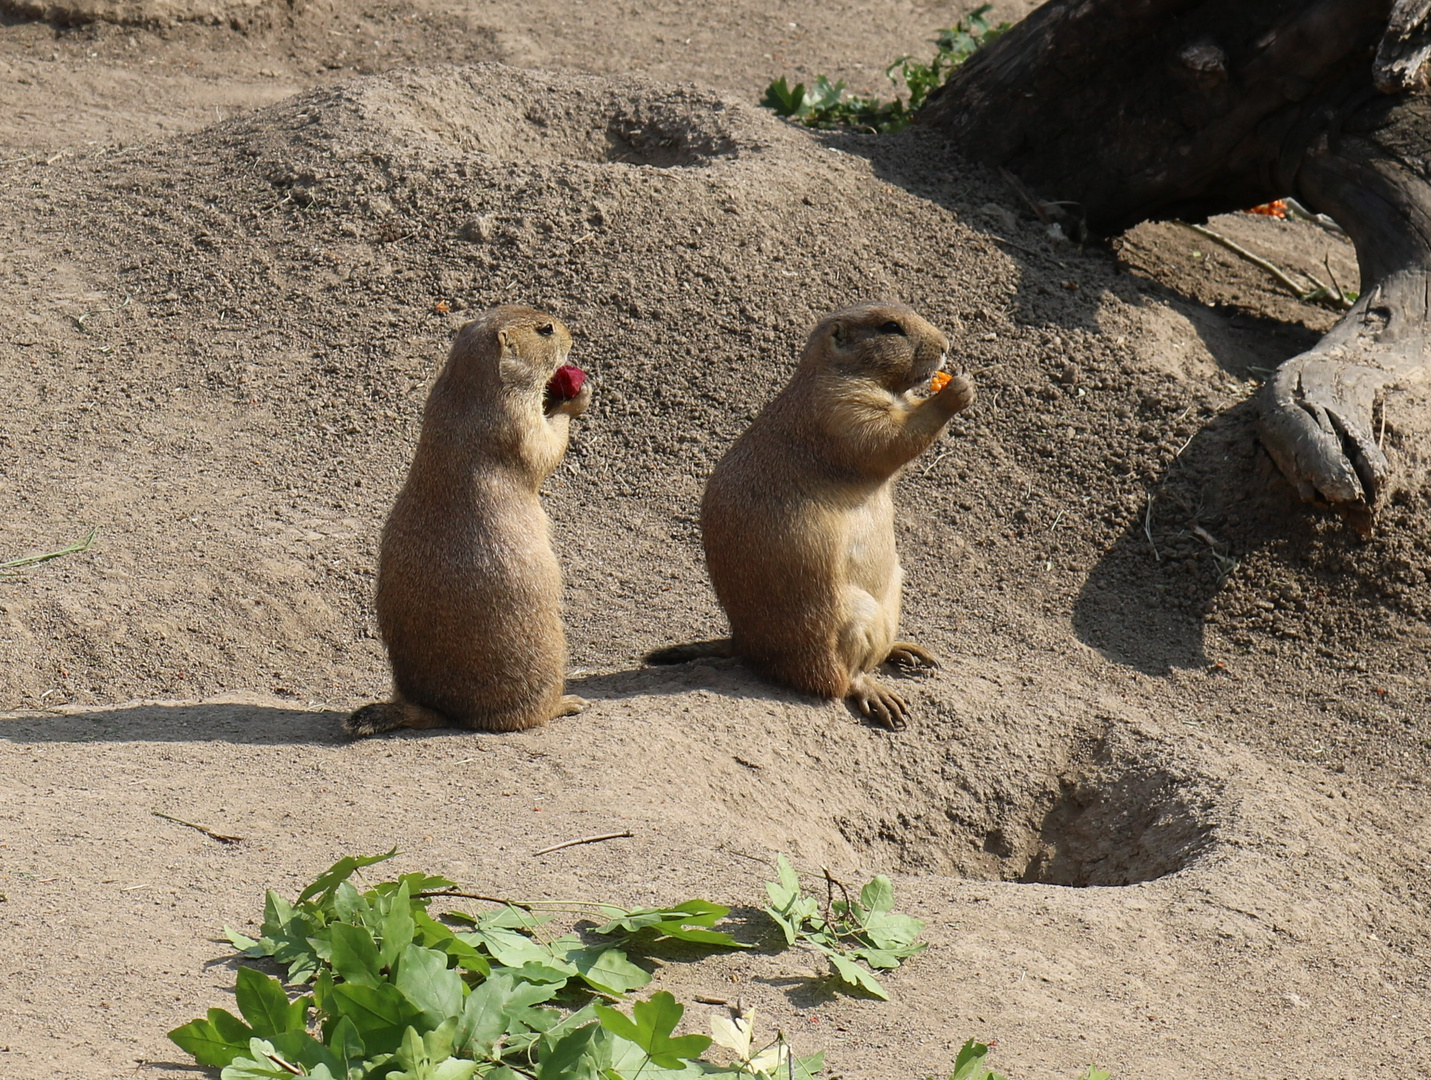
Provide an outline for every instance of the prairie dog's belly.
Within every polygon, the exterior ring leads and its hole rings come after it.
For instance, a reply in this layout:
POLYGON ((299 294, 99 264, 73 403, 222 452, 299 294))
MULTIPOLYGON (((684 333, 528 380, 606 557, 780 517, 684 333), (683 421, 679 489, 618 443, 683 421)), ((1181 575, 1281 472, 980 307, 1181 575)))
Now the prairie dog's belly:
POLYGON ((886 488, 864 504, 850 511, 847 520, 846 570, 841 599, 844 621, 839 634, 840 649, 853 673, 871 670, 885 659, 895 639, 900 611, 900 592, 902 575, 894 543, 892 502, 886 488))
POLYGON ((860 588, 882 602, 892 594, 898 596, 900 570, 895 546, 893 523, 893 505, 886 486, 863 504, 847 511, 845 535, 846 539, 845 584, 860 588))

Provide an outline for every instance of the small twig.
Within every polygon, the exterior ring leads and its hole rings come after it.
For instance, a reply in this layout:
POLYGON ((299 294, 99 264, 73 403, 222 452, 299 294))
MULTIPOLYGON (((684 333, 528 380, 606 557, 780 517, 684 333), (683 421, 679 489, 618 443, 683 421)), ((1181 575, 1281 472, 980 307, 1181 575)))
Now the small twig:
POLYGON ((1144 529, 1146 537, 1155 556, 1156 561, 1161 562, 1161 556, 1152 537, 1151 530, 1151 513, 1155 496, 1149 492, 1145 514, 1144 529))
POLYGON ((1049 527, 1050 532, 1057 528, 1066 512, 1066 509, 1060 509, 1053 522, 1049 527))
POLYGON ((921 472, 921 477, 926 476, 942 461, 951 455, 954 451, 950 450, 940 454, 931 461, 921 472))
POLYGON ((533 852, 531 857, 537 857, 570 847, 601 842, 619 838, 629 838, 633 836, 632 831, 626 831, 595 835, 562 842, 533 852))
POLYGON ((243 841, 242 837, 221 834, 205 826, 169 815, 158 811, 150 811, 154 816, 196 830, 217 841, 228 844, 239 843, 243 841))
POLYGON ((1383 445, 1386 425, 1387 400, 1384 395, 1381 404, 1381 414, 1379 419, 1378 450, 1383 449, 1383 445))
POLYGON ((997 243, 1014 249, 1033 256, 1042 256, 1046 254, 995 235, 991 234, 986 234, 989 238, 997 243))
POLYGON ((1190 527, 1191 533, 1203 541, 1216 551, 1224 545, 1214 537, 1206 530, 1199 525, 1195 524, 1190 527))
POLYGON ((1264 270, 1282 284, 1299 300, 1305 298, 1308 291, 1294 281, 1280 268, 1268 260, 1257 255, 1223 235, 1205 226, 1182 221, 1178 221, 1185 227, 1224 247, 1240 257, 1264 270))
POLYGON ((1354 303, 1341 287, 1330 265, 1329 252, 1324 255, 1323 262, 1332 284, 1337 302, 1345 309, 1350 309, 1354 303))

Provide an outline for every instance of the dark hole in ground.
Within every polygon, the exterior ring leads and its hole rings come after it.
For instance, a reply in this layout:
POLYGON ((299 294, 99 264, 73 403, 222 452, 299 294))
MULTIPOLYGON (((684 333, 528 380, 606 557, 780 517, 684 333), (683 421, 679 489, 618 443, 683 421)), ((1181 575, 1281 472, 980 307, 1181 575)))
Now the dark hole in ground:
POLYGON ((1032 837, 1035 847, 1016 881, 1074 887, 1123 886, 1153 880, 1184 868, 1210 841, 1211 825, 1181 798, 1181 784, 1167 772, 1155 771, 1128 771, 1109 782, 1096 774, 1061 776, 1052 802, 1032 837))

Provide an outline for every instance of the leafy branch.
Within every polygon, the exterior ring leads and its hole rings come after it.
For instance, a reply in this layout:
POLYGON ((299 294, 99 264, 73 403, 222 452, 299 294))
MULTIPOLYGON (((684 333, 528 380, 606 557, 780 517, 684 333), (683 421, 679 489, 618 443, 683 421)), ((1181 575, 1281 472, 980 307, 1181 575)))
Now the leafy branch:
POLYGON ((904 129, 927 99, 968 57, 1009 28, 1007 22, 991 26, 985 16, 993 5, 983 4, 951 27, 937 32, 935 57, 924 63, 907 54, 885 68, 885 76, 897 90, 894 99, 886 102, 874 96, 846 94, 844 80, 832 83, 825 75, 819 75, 809 91, 802 82, 791 89, 784 75, 769 84, 761 105, 810 127, 824 129, 848 127, 875 133, 891 133, 904 129), (897 94, 901 80, 908 92, 907 102, 897 94))
POLYGON ((928 947, 917 939, 924 926, 923 921, 893 911, 893 890, 889 878, 879 874, 861 889, 858 901, 850 899, 843 885, 826 872, 827 896, 823 911, 819 900, 802 892, 797 874, 783 854, 777 860, 778 881, 765 883, 771 904, 764 909, 781 928, 789 945, 804 943, 825 954, 840 982, 886 1001, 889 996, 877 979, 856 961, 862 961, 872 969, 889 970, 928 947), (840 889, 843 898, 834 899, 833 889, 840 889))

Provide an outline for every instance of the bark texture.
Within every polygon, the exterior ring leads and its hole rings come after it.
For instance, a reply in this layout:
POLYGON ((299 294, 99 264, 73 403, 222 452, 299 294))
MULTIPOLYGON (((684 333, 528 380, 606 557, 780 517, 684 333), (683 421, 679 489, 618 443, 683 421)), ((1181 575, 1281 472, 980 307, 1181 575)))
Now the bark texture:
POLYGON ((1008 168, 1049 205, 1072 235, 1112 235, 1149 218, 1196 220, 1290 195, 1343 224, 1356 246, 1364 291, 1357 304, 1315 348, 1286 362, 1263 389, 1260 433, 1272 457, 1307 500, 1333 504, 1365 531, 1392 474, 1372 429, 1377 403, 1387 385, 1426 377, 1431 278, 1431 112, 1423 83, 1431 0, 1053 0, 973 58, 931 99, 917 121, 955 136, 965 155, 1008 168))

